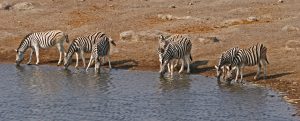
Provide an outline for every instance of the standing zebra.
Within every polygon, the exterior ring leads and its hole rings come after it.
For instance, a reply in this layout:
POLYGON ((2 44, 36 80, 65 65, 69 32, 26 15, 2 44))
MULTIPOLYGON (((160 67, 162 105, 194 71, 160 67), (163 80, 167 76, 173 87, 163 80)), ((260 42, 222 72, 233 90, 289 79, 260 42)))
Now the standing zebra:
POLYGON ((56 45, 59 51, 60 55, 59 60, 57 65, 60 65, 63 57, 64 51, 64 45, 63 47, 64 42, 67 42, 68 44, 68 35, 63 32, 59 30, 52 30, 54 31, 41 32, 35 33, 31 33, 25 36, 23 40, 21 42, 18 48, 18 49, 14 50, 17 52, 16 59, 16 64, 19 65, 22 61, 24 59, 24 55, 25 51, 29 48, 31 48, 31 51, 28 63, 26 64, 30 64, 31 63, 32 55, 35 52, 37 60, 36 63, 37 66, 39 63, 39 48, 48 48, 53 46, 56 45))
POLYGON ((72 42, 68 49, 66 56, 65 54, 64 63, 64 67, 67 68, 71 63, 72 57, 75 52, 76 56, 76 63, 75 68, 78 68, 78 62, 79 59, 78 56, 79 53, 82 59, 84 68, 86 67, 85 56, 84 58, 84 53, 90 53, 92 50, 93 45, 99 41, 105 34, 102 32, 96 32, 92 34, 86 36, 78 37, 73 41, 72 42))
MULTIPOLYGON (((190 61, 192 61, 191 54, 192 44, 190 39, 188 38, 181 38, 183 39, 179 42, 170 42, 166 41, 167 44, 166 45, 165 49, 163 50, 163 54, 161 55, 160 64, 160 75, 163 76, 163 75, 166 71, 165 70, 166 66, 174 59, 181 59, 181 64, 182 62, 181 68, 179 71, 180 74, 183 71, 185 62, 187 63, 187 73, 190 73, 190 61)), ((171 70, 171 74, 172 76, 172 72, 171 70)))
MULTIPOLYGON (((183 42, 188 39, 189 39, 189 38, 183 35, 179 34, 175 34, 170 36, 165 36, 165 38, 162 34, 159 39, 159 47, 157 51, 159 56, 159 60, 161 64, 162 56, 163 54, 165 49, 169 43, 174 42, 179 43, 183 42)), ((173 59, 167 64, 168 68, 168 72, 173 72, 174 67, 176 67, 178 63, 179 59, 173 59)), ((182 64, 184 64, 183 62, 182 64)))
POLYGON ((230 73, 226 76, 230 76, 226 78, 228 79, 231 78, 233 69, 234 70, 237 69, 236 74, 235 82, 237 82, 239 74, 240 72, 241 77, 241 81, 239 82, 242 82, 243 76, 243 70, 244 66, 253 66, 258 65, 258 68, 257 73, 254 78, 254 79, 258 79, 260 74, 261 66, 262 64, 264 67, 264 80, 266 77, 266 64, 270 64, 269 63, 267 59, 267 48, 262 44, 258 44, 246 49, 240 49, 237 54, 233 59, 233 62, 231 63, 234 68, 232 69, 230 69, 230 73))
MULTIPOLYGON (((231 62, 232 63, 234 58, 237 54, 239 50, 239 48, 238 47, 235 47, 231 48, 228 50, 222 53, 220 57, 219 56, 219 60, 218 65, 215 65, 216 70, 217 74, 217 79, 219 83, 220 80, 220 76, 221 78, 222 73, 225 73, 225 70, 226 66, 231 66, 231 62)), ((224 78, 225 74, 223 74, 223 75, 223 80, 225 77, 224 78)))
POLYGON ((90 66, 90 65, 94 60, 95 62, 95 72, 97 72, 100 68, 100 64, 99 59, 102 57, 104 61, 105 56, 106 57, 108 61, 109 67, 111 70, 111 66, 109 57, 110 47, 110 43, 114 45, 115 47, 116 45, 112 39, 105 35, 104 35, 102 36, 101 36, 100 40, 93 45, 92 50, 92 51, 89 63, 86 69, 86 72, 90 66))

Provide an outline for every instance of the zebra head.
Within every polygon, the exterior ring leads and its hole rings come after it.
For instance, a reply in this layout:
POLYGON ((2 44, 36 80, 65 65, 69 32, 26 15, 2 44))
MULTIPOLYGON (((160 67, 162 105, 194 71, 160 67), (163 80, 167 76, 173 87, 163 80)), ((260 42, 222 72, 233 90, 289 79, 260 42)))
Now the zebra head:
POLYGON ((234 72, 234 70, 237 68, 235 67, 232 68, 231 66, 226 66, 225 70, 224 68, 225 74, 224 72, 225 75, 224 80, 228 83, 232 82, 230 81, 233 80, 234 72))
POLYGON ((160 48, 158 50, 159 55, 160 67, 160 77, 161 77, 166 73, 167 69, 166 70, 167 66, 167 65, 170 61, 170 55, 168 54, 166 54, 166 52, 168 48, 164 49, 160 48))
POLYGON ((26 50, 30 47, 31 43, 30 39, 29 37, 33 34, 31 33, 30 33, 26 35, 22 40, 17 50, 16 48, 15 51, 17 52, 16 57, 16 64, 17 66, 22 62, 24 58, 24 54, 26 50))
POLYGON ((16 53, 17 51, 16 58, 16 65, 19 66, 19 64, 23 61, 24 57, 24 51, 19 51, 19 49, 15 49, 16 53))
POLYGON ((170 43, 167 39, 167 37, 165 37, 162 35, 160 35, 159 42, 159 48, 164 48, 162 49, 166 48, 169 43, 170 43))
POLYGON ((72 62, 72 55, 74 55, 69 52, 65 54, 64 59, 64 68, 67 69, 68 67, 72 62))
POLYGON ((220 81, 220 78, 224 70, 223 61, 224 63, 224 53, 222 53, 219 59, 218 65, 215 65, 215 67, 217 75, 216 74, 217 78, 217 81, 220 81))
POLYGON ((220 78, 222 74, 223 66, 217 65, 219 66, 215 65, 217 76, 216 74, 217 78, 217 81, 220 81, 220 78))

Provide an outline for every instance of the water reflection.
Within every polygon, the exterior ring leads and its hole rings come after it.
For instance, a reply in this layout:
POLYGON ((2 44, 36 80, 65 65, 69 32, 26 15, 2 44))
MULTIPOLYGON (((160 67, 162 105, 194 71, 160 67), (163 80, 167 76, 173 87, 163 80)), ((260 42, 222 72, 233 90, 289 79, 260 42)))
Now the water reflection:
POLYGON ((266 89, 249 85, 218 85, 215 79, 207 78, 196 75, 182 75, 176 74, 171 78, 159 78, 159 74, 155 72, 148 72, 117 70, 110 70, 102 69, 100 74, 96 74, 92 71, 88 72, 74 69, 66 70, 56 67, 27 65, 16 67, 13 65, 0 65, 1 69, 0 78, 0 116, 1 120, 107 120, 111 121, 126 120, 130 121, 135 120, 148 120, 163 121, 186 120, 190 121, 209 120, 226 120, 230 121, 235 120, 287 120, 292 121, 298 119, 291 116, 293 108, 285 102, 274 92, 266 89))
POLYGON ((159 89, 160 88, 162 92, 176 90, 180 90, 189 89, 190 85, 190 81, 192 80, 189 79, 189 75, 173 74, 175 75, 167 77, 161 78, 160 79, 160 85, 159 89))

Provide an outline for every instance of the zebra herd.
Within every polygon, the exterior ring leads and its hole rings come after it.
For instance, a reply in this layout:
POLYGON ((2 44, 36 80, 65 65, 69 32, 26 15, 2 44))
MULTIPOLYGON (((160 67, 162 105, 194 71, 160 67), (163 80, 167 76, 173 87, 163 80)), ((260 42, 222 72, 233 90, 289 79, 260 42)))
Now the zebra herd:
MULTIPOLYGON (((30 64, 32 59, 32 54, 35 53, 36 55, 36 65, 40 64, 39 63, 39 48, 48 48, 56 45, 59 51, 60 56, 57 65, 61 65, 62 59, 64 62, 64 68, 68 68, 71 63, 74 52, 76 56, 76 61, 75 68, 78 68, 79 54, 82 60, 84 68, 88 69, 93 62, 95 62, 95 72, 98 72, 100 67, 100 59, 104 62, 106 58, 111 69, 110 58, 109 60, 110 44, 116 46, 115 42, 109 36, 102 32, 97 32, 90 35, 78 37, 72 41, 66 53, 64 51, 64 43, 69 43, 68 35, 60 30, 54 30, 45 32, 31 33, 25 36, 16 50, 17 53, 16 58, 16 65, 20 64, 24 58, 25 51, 29 48, 31 49, 29 60, 26 64, 30 64), (91 53, 90 60, 87 67, 85 60, 84 53, 91 53), (61 58, 64 54, 64 59, 61 58)), ((258 79, 260 74, 261 66, 264 65, 264 77, 266 77, 266 64, 269 63, 266 56, 267 48, 262 44, 258 44, 249 48, 243 49, 236 47, 231 48, 221 54, 218 64, 215 66, 217 74, 217 79, 219 83, 222 75, 222 79, 228 82, 232 81, 233 72, 236 71, 235 82, 238 82, 238 76, 241 75, 241 83, 243 78, 243 68, 246 66, 251 66, 258 65, 257 75, 253 78, 258 79)), ((163 76, 168 71, 172 76, 174 68, 180 61, 181 67, 179 73, 183 72, 185 65, 187 66, 187 73, 190 73, 190 64, 192 61, 192 54, 191 56, 192 45, 191 38, 185 35, 176 34, 167 36, 160 35, 158 47, 157 52, 159 57, 160 67, 160 76, 163 76)))

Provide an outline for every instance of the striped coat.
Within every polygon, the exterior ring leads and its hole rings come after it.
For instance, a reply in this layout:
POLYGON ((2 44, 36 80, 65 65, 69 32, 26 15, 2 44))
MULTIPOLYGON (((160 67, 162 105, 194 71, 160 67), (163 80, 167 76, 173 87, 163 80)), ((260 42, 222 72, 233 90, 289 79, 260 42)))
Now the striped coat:
POLYGON ((67 42, 68 44, 68 35, 65 33, 59 30, 52 30, 54 31, 39 32, 35 33, 31 33, 25 36, 23 40, 21 42, 19 46, 16 50, 17 54, 16 63, 18 65, 20 64, 24 57, 24 52, 29 48, 31 48, 31 51, 28 63, 26 64, 30 64, 31 63, 32 55, 35 52, 37 60, 36 64, 38 65, 39 63, 39 48, 48 48, 56 45, 59 51, 60 57, 57 65, 59 65, 61 64, 64 52, 64 43, 67 42))
POLYGON ((109 60, 110 47, 110 43, 114 45, 115 47, 116 45, 112 39, 105 35, 103 35, 99 40, 98 42, 97 42, 93 45, 90 59, 89 63, 86 69, 86 71, 87 71, 93 61, 95 61, 95 72, 97 72, 99 70, 100 66, 100 59, 101 57, 104 61, 105 56, 107 58, 109 66, 109 68, 111 68, 110 59, 109 60))
POLYGON ((238 47, 235 47, 231 48, 228 50, 222 53, 220 57, 219 56, 219 61, 217 65, 215 66, 217 74, 217 79, 219 83, 220 79, 220 78, 223 73, 223 80, 225 77, 225 73, 226 69, 224 68, 231 66, 231 63, 233 63, 233 60, 234 58, 237 54, 239 50, 239 48, 238 47))
POLYGON ((229 73, 229 77, 226 78, 230 79, 232 75, 232 70, 237 69, 235 81, 237 82, 239 74, 241 75, 241 81, 242 83, 243 75, 243 68, 246 66, 253 66, 258 65, 258 68, 256 76, 255 75, 254 79, 258 79, 260 74, 261 66, 262 64, 264 67, 264 80, 266 77, 266 64, 268 64, 269 63, 267 57, 267 48, 262 44, 258 44, 246 49, 240 49, 237 54, 234 58, 232 63, 231 63, 233 67, 235 68, 231 69, 231 73, 229 73))
MULTIPOLYGON (((170 63, 171 60, 176 59, 181 59, 182 64, 180 69, 179 72, 180 74, 183 70, 184 68, 184 64, 186 61, 187 65, 187 73, 191 72, 190 71, 190 67, 189 66, 191 59, 191 54, 192 44, 190 39, 186 38, 185 38, 178 42, 169 42, 163 51, 162 57, 160 61, 161 63, 160 75, 162 76, 166 71, 165 70, 166 66, 170 63)), ((172 70, 171 73, 172 75, 172 70)))
POLYGON ((67 51, 66 55, 64 59, 64 64, 65 68, 69 68, 68 67, 71 63, 72 57, 75 52, 76 56, 76 63, 75 68, 78 68, 78 62, 79 60, 78 55, 80 55, 82 59, 83 63, 83 66, 86 67, 86 65, 84 53, 90 53, 92 50, 93 45, 99 41, 105 34, 102 32, 95 32, 95 33, 85 36, 78 37, 73 41, 72 42, 69 47, 67 51))

